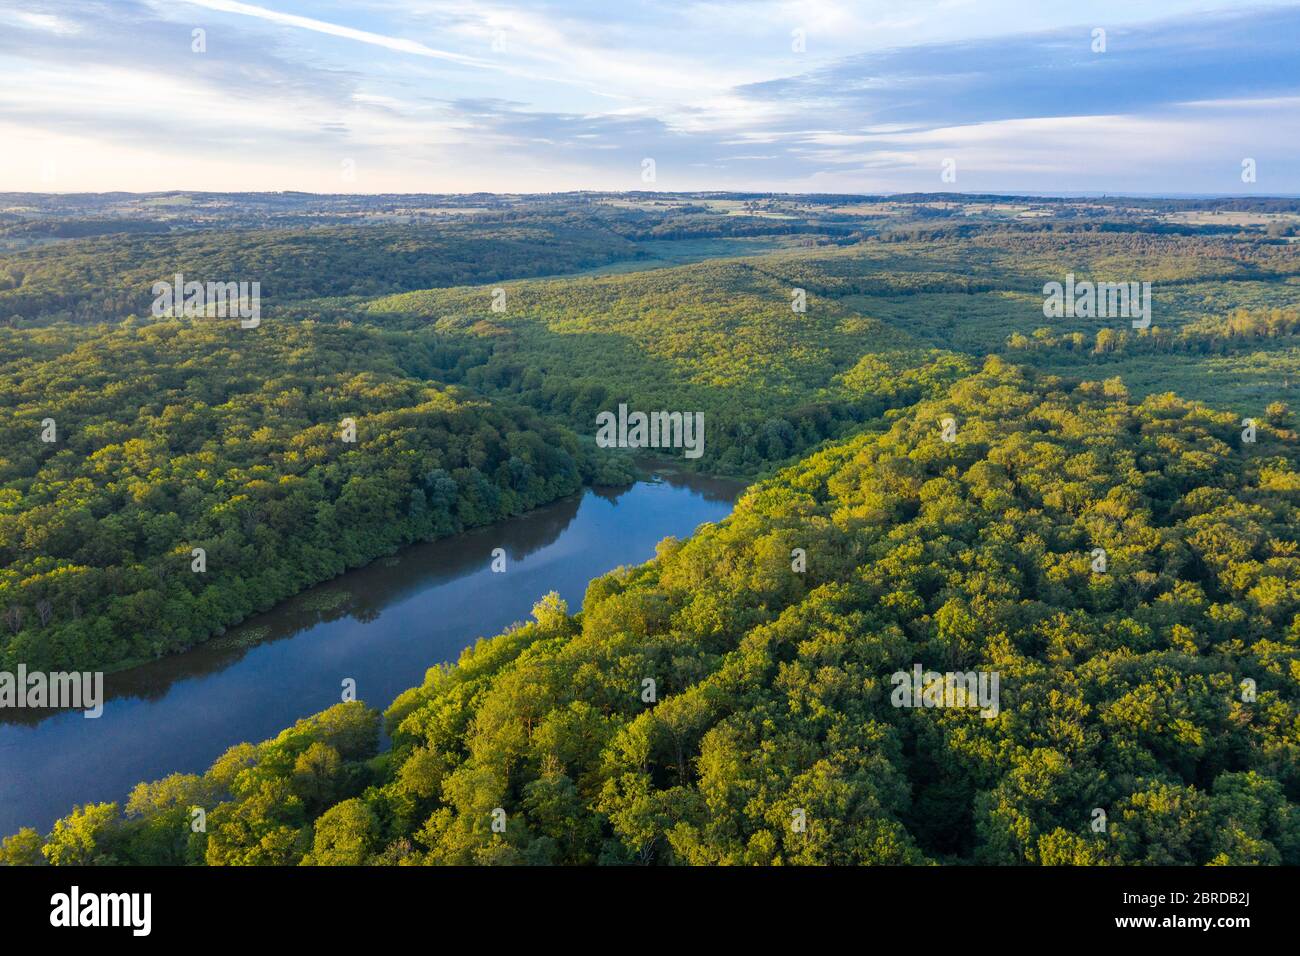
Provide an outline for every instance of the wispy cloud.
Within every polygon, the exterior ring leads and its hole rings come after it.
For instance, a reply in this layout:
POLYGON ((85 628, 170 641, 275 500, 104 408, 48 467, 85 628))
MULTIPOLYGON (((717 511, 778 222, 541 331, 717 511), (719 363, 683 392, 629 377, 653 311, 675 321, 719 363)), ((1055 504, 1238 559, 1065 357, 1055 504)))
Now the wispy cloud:
POLYGON ((0 67, 12 81, 0 88, 0 189, 282 188, 431 191, 641 188, 640 160, 655 158, 661 188, 908 190, 914 189, 1230 191, 1244 189, 1235 173, 1245 155, 1260 161, 1259 191, 1300 191, 1300 130, 1283 119, 1300 93, 1300 7, 1207 0, 1098 1, 1082 23, 1074 9, 1008 0, 918 0, 852 3, 829 0, 686 0, 679 4, 593 0, 275 0, 267 5, 224 0, 11 0, 0 16, 0 67), (959 180, 941 185, 937 172, 943 159, 955 159, 959 180), (1091 32, 1106 29, 1106 52, 1092 51, 1091 32), (206 53, 192 51, 193 30, 206 30, 206 53))
POLYGON ((189 4, 215 11, 251 17, 282 25, 381 47, 395 52, 444 60, 480 68, 493 67, 491 63, 472 57, 436 49, 415 41, 352 28, 313 18, 280 12, 265 7, 229 0, 184 0, 189 4))

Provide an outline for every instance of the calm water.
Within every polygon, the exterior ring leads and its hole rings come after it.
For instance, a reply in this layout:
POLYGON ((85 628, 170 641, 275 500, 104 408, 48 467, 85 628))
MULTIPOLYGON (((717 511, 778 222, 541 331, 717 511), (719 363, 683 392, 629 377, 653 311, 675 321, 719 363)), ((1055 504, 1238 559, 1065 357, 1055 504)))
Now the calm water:
POLYGON ((539 596, 554 589, 577 611, 589 580, 621 564, 638 564, 652 557, 655 544, 666 535, 688 536, 700 523, 724 518, 742 487, 735 482, 666 474, 623 490, 593 490, 488 528, 408 549, 319 586, 188 653, 105 678, 105 713, 97 720, 85 719, 80 712, 22 713, 27 722, 0 723, 0 837, 28 825, 45 831, 77 803, 125 799, 132 785, 174 772, 201 772, 232 743, 267 739, 297 720, 339 702, 343 678, 355 678, 358 698, 382 709, 401 691, 420 682, 430 665, 456 659, 462 648, 526 618, 539 596), (491 572, 491 551, 500 546, 507 552, 507 572, 491 572))

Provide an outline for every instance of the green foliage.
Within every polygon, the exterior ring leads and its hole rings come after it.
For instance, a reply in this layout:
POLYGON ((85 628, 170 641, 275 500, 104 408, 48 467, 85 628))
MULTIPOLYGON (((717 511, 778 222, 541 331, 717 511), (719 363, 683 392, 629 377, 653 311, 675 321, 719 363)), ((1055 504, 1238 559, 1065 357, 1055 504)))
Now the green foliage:
MULTIPOLYGON (((577 616, 552 597, 538 604, 533 621, 465 651, 457 666, 434 668, 386 712, 392 752, 370 760, 374 715, 357 705, 333 709, 265 744, 234 749, 205 775, 232 795, 209 816, 208 863, 540 863, 829 864, 954 862, 1064 864, 1300 863, 1300 557, 1296 552, 1300 438, 1262 423, 1255 446, 1238 442, 1236 417, 1165 395, 1131 405, 1119 384, 1033 378, 992 358, 981 372, 897 416, 886 431, 835 443, 750 490, 727 521, 661 547, 656 560, 594 581, 577 616), (1000 712, 892 706, 890 674, 924 668, 1000 674, 1000 712), (958 421, 957 441, 940 440, 941 418, 958 421), (1105 573, 1090 566, 1095 547, 1109 555, 1105 573), (792 569, 793 548, 806 550, 806 572, 792 569)), ((55 863, 125 842, 109 809, 59 822, 44 851, 55 863)))
POLYGON ((40 834, 33 828, 26 827, 0 841, 0 865, 18 866, 27 865, 37 865, 45 861, 42 852, 44 842, 40 834))
POLYGON ((0 256, 0 316, 30 321, 69 320, 85 324, 151 314, 153 284, 183 274, 187 281, 258 281, 266 305, 271 308, 299 300, 372 295, 436 286, 499 281, 507 278, 571 271, 638 256, 636 246, 593 225, 535 218, 531 221, 495 224, 452 222, 420 227, 379 225, 302 229, 262 229, 180 232, 159 236, 109 236, 48 245, 0 256))
POLYGON ((361 865, 367 862, 374 849, 379 836, 379 822, 373 811, 362 801, 354 798, 333 805, 315 821, 313 851, 303 858, 303 864, 324 866, 361 865))
POLYGON ((552 594, 536 605, 532 621, 477 644, 397 698, 383 715, 393 749, 377 753, 379 715, 360 704, 339 705, 262 743, 235 745, 206 771, 139 785, 126 803, 79 806, 43 836, 26 829, 0 843, 0 863, 188 865, 537 864, 1300 864, 1300 438, 1287 392, 1299 367, 1295 247, 1258 229, 1189 220, 1231 210, 1294 213, 1293 200, 1026 202, 1007 197, 678 197, 647 195, 482 201, 493 210, 466 222, 249 229, 230 236, 143 220, 116 233, 96 217, 8 229, 2 239, 30 249, 0 255, 0 473, 0 669, 120 666, 184 648, 302 589, 403 546, 515 515, 592 483, 626 483, 631 460, 591 451, 596 413, 617 407, 706 413, 705 471, 762 476, 726 522, 660 545, 655 561, 593 580, 577 615, 552 594), (268 316, 259 330, 240 331, 233 320, 146 321, 151 284, 181 271, 189 278, 262 281, 268 316), (1042 285, 1075 278, 1154 283, 1153 326, 1137 332, 1117 318, 1044 320, 1042 285), (890 674, 923 668, 999 674, 1000 712, 892 706, 890 674), (1240 442, 1241 417, 1256 420, 1257 443, 1240 442), (55 444, 38 440, 44 418, 58 423, 55 444), (357 443, 339 440, 343 418, 356 421, 357 443), (206 550, 207 572, 189 570, 194 547, 206 550), (493 311, 493 284, 505 283, 505 311, 493 311), (955 419, 957 441, 940 440, 942 419, 955 419))
POLYGON ((106 865, 118 862, 114 855, 114 851, 122 836, 117 803, 99 803, 75 808, 72 813, 56 822, 41 850, 47 861, 53 865, 75 866, 106 865))
POLYGON ((374 330, 301 324, 247 331, 200 321, 169 321, 96 333, 0 330, 10 357, 0 368, 0 437, 0 607, 6 611, 0 640, 0 668, 80 669, 124 664, 181 650, 305 588, 408 544, 487 524, 577 491, 590 456, 572 437, 519 407, 495 405, 439 381, 463 354, 426 335, 416 341, 374 330), (39 440, 46 417, 57 423, 56 442, 39 440), (341 440, 344 418, 356 422, 356 442, 341 440), (206 571, 193 571, 193 548, 206 551, 206 571), (61 333, 72 339, 58 350, 61 333))
POLYGON ((596 415, 626 402, 632 410, 701 410, 706 416, 705 458, 684 464, 717 473, 751 475, 792 458, 827 439, 844 436, 879 418, 886 409, 911 403, 942 388, 970 368, 962 358, 919 346, 908 333, 848 310, 832 299, 809 296, 806 312, 793 312, 791 287, 768 273, 765 258, 683 266, 669 270, 592 278, 533 281, 506 285, 506 311, 494 312, 484 289, 431 290, 379 299, 369 305, 363 317, 389 328, 433 328, 450 339, 492 349, 488 360, 466 371, 464 383, 487 395, 522 402, 568 424, 580 434, 594 435, 596 415))

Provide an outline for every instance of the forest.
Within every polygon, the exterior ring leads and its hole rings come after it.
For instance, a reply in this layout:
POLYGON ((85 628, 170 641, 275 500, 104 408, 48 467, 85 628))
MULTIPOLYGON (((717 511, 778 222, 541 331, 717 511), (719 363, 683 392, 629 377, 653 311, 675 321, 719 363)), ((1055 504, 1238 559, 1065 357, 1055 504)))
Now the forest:
POLYGON ((598 474, 594 451, 523 407, 488 402, 438 378, 465 356, 433 337, 401 338, 373 329, 296 324, 273 336, 250 336, 235 323, 170 320, 92 331, 12 330, 5 333, 0 373, 4 457, 0 461, 0 604, 5 610, 0 645, 0 670, 23 662, 33 669, 112 668, 180 651, 305 588, 409 544, 484 525, 574 492, 598 474))
POLYGON ((150 315, 153 283, 179 272, 215 281, 258 281, 269 306, 315 297, 366 296, 434 286, 496 281, 514 277, 577 270, 637 255, 635 247, 601 228, 550 221, 505 224, 448 224, 437 228, 344 225, 303 229, 261 229, 185 232, 160 236, 99 236, 76 243, 45 245, 0 256, 0 318, 12 325, 59 320, 94 323, 110 316, 150 315))
POLYGON ((26 829, 3 842, 7 862, 69 864, 927 864, 1300 864, 1300 556, 1296 548, 1299 434, 1286 424, 1262 425, 1253 443, 1242 443, 1236 417, 1167 395, 1134 404, 1119 380, 1074 384, 988 359, 979 372, 896 415, 885 431, 836 442, 751 488, 728 521, 661 544, 655 560, 593 580, 577 613, 552 596, 538 602, 530 622, 466 650, 456 665, 437 666, 382 713, 392 748, 379 752, 380 713, 359 703, 337 705, 262 743, 235 745, 203 774, 179 774, 137 787, 126 802, 80 806, 45 835, 26 829), (914 664, 1000 673, 1003 709, 994 720, 960 709, 905 709, 891 705, 887 675, 914 664), (186 826, 194 807, 206 809, 206 832, 186 826), (956 441, 941 439, 943 418, 957 420, 956 441), (1103 572, 1090 557, 1098 547, 1109 556, 1103 572))
POLYGON ((1293 201, 1087 201, 947 194, 883 197, 628 193, 509 197, 280 197, 241 204, 238 229, 217 229, 227 194, 57 201, 3 225, 0 263, 0 668, 120 670, 185 651, 310 587, 410 545, 484 527, 594 486, 631 483, 639 461, 594 445, 596 414, 619 406, 703 412, 706 455, 679 466, 752 483, 730 517, 590 582, 580 607, 539 593, 532 620, 481 640, 396 699, 343 702, 260 742, 237 743, 206 770, 141 783, 120 801, 80 804, 45 833, 26 827, 0 843, 0 862, 15 864, 1300 864, 1300 438, 1292 389, 1300 386, 1300 272, 1293 201), (226 319, 152 317, 150 286, 175 275, 261 282, 267 308, 256 330, 226 319), (1111 318, 1044 318, 1043 285, 1065 277, 1152 283, 1152 326, 1111 318), (893 706, 889 677, 914 668, 1000 675, 999 713, 893 706), (1265 218, 1200 227, 1178 217, 1233 213, 1265 218))

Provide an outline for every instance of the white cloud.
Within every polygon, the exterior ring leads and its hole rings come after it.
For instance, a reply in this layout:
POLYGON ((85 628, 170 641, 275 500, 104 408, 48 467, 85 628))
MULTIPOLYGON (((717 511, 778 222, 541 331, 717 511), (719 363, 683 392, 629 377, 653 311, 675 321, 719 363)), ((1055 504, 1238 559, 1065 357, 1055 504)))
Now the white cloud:
POLYGON ((79 32, 79 28, 75 22, 52 14, 17 9, 11 10, 0 9, 0 22, 14 27, 60 35, 69 35, 79 32))
POLYGON ((265 7, 229 0, 184 0, 189 4, 220 12, 242 15, 297 28, 377 46, 396 52, 445 60, 471 66, 486 67, 492 64, 471 57, 432 48, 425 44, 410 40, 351 28, 312 18, 279 12, 265 7))
MULTIPOLYGON (((1300 103, 1293 94, 1219 82, 1222 59, 1176 80, 1158 70, 1181 66, 1178 43, 1192 42, 1248 65, 1260 51, 1222 38, 1201 20, 1185 35, 1158 26, 1159 56, 1108 60, 1131 74, 1088 74, 1099 85, 1059 86, 1077 63, 1051 61, 1060 36, 1023 36, 1018 30, 1064 25, 1069 39, 1075 13, 1038 9, 1021 14, 1013 0, 926 0, 854 3, 825 0, 710 0, 672 4, 591 0, 367 0, 329 5, 308 16, 235 0, 112 0, 62 0, 57 16, 33 0, 6 0, 0 22, 18 27, 17 39, 0 34, 0 69, 18 81, 0 86, 0 121, 9 129, 0 188, 42 188, 28 178, 49 153, 64 154, 67 188, 241 188, 338 188, 337 166, 348 157, 364 172, 352 187, 362 191, 411 190, 639 188, 639 158, 656 157, 662 188, 821 188, 832 180, 854 190, 939 188, 938 162, 954 154, 962 189, 1054 188, 1084 180, 1098 187, 1207 189, 1233 154, 1267 157, 1267 170, 1295 169, 1300 148, 1294 127, 1275 121, 1300 103), (211 15, 208 54, 190 55, 188 31, 201 10, 211 15), (1148 74, 1165 99, 1129 97, 1119 106, 1106 98, 1137 88, 1148 74), (1078 116, 1041 115, 1059 105, 1041 87, 1050 79, 1078 116), (809 53, 791 53, 788 34, 797 27, 809 31, 809 53), (1015 71, 1005 52, 1029 51, 1039 58, 1015 71), (1170 100, 1168 87, 1185 83, 1187 103, 1170 100), (920 46, 947 38, 952 46, 920 46)), ((1116 0, 1099 0, 1117 28, 1139 15, 1116 0)), ((1154 15, 1187 9, 1192 0, 1155 0, 1143 8, 1154 15)))

